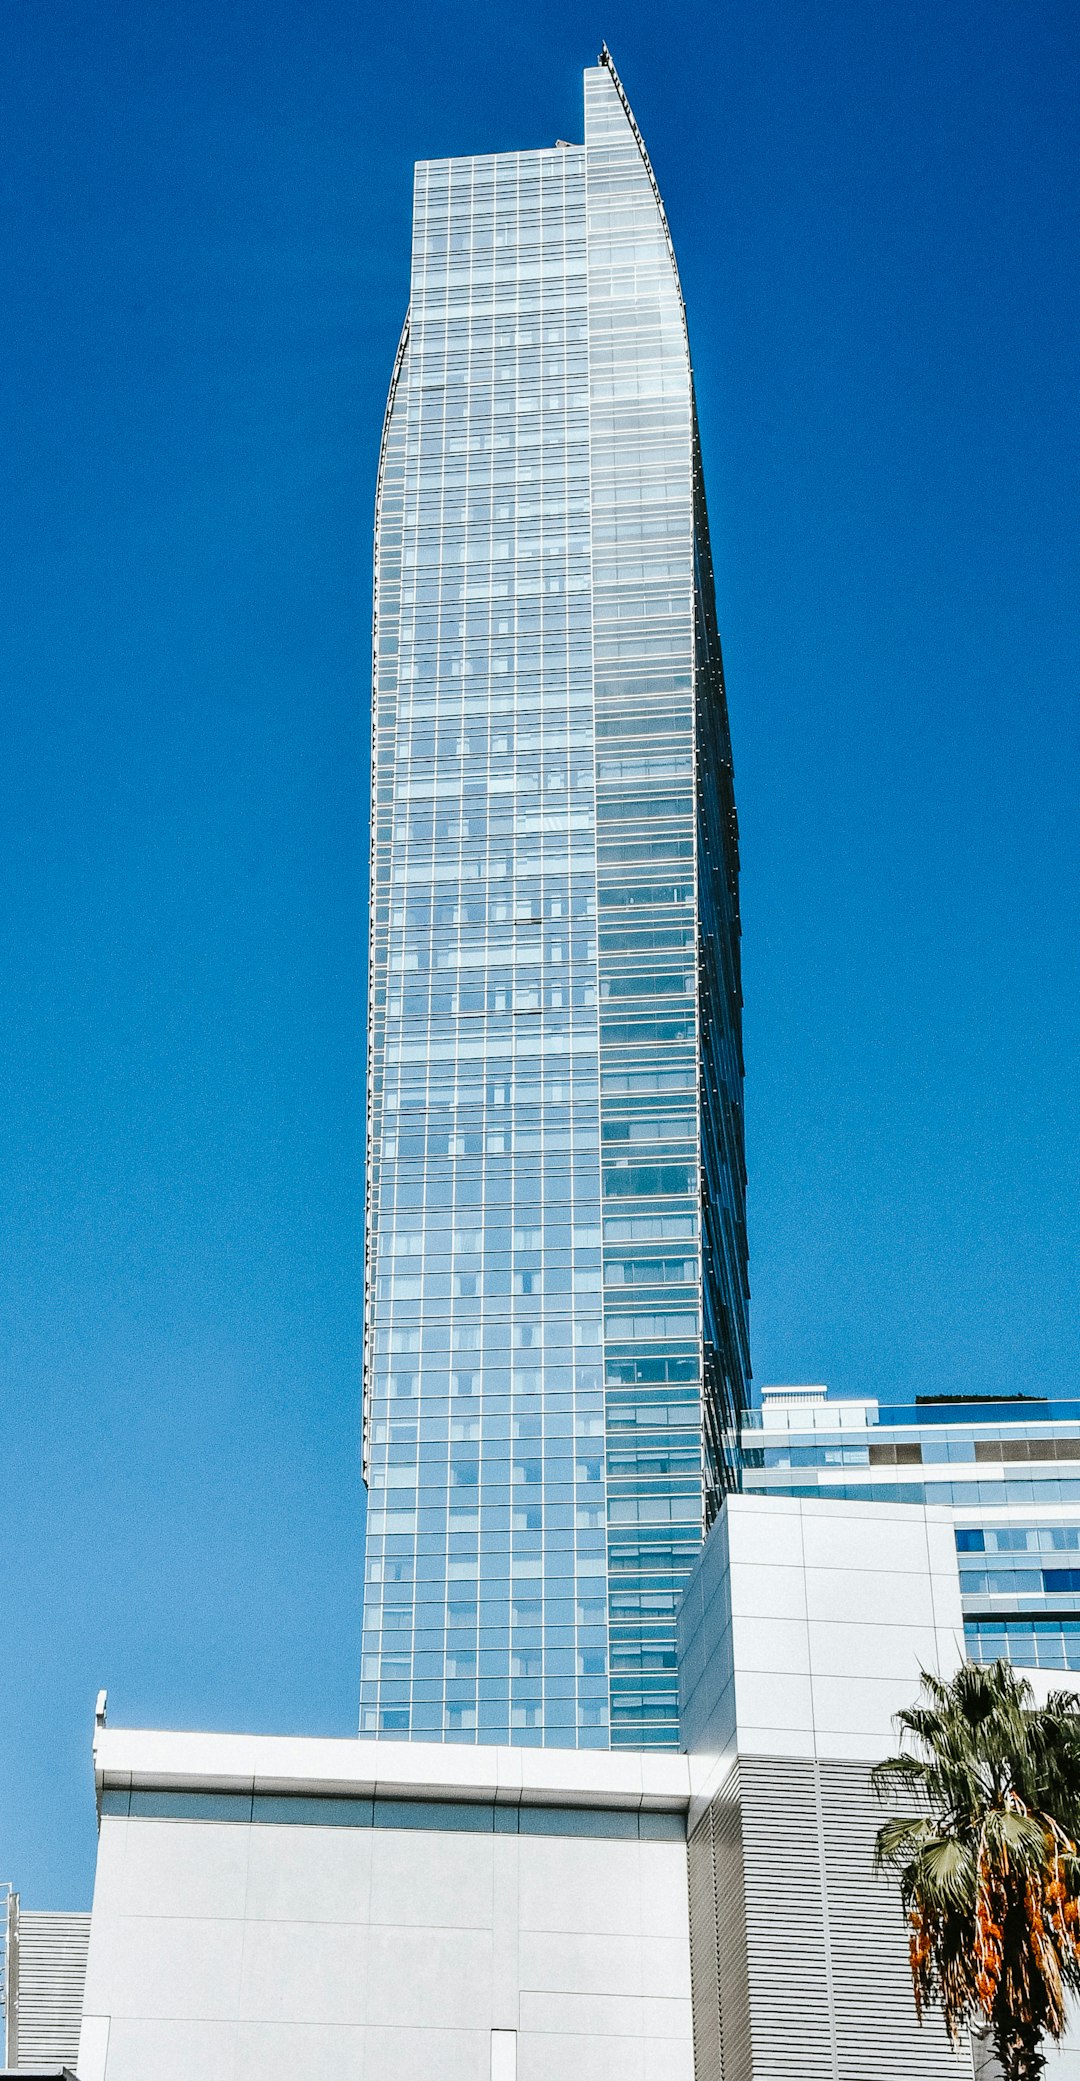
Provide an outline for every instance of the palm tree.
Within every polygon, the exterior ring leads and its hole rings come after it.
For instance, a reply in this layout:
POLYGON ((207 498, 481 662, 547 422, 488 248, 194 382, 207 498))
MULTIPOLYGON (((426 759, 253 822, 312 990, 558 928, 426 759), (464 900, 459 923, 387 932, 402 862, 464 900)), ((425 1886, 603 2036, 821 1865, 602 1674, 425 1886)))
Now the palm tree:
POLYGON ((1036 2081, 1046 2065, 1039 2046, 1064 2030, 1066 1994, 1080 1987, 1080 1699, 1066 1691, 1052 1694, 1043 1708, 1036 1708, 1031 1686, 1004 1661, 985 1666, 964 1663, 948 1683, 924 1673, 922 1700, 898 1715, 896 1725, 913 1746, 875 1768, 872 1779, 882 1798, 913 1795, 916 1809, 887 1820, 876 1835, 876 1864, 897 1871, 910 1937, 910 1960, 917 2014, 939 2005, 954 2044, 965 2027, 980 2026, 990 2036, 1005 2081, 1036 2081))

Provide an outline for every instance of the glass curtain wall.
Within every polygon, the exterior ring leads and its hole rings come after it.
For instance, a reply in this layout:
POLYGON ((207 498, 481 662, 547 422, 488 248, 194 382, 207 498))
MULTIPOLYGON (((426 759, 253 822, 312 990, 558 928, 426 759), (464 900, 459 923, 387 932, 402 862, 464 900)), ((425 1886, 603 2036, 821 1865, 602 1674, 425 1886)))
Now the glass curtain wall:
POLYGON ((1004 1657, 1025 1668, 1080 1669, 1080 1403, 1019 1395, 982 1398, 944 1392, 919 1398, 911 1405, 880 1408, 875 1399, 829 1398, 824 1388, 762 1390, 762 1408, 746 1424, 743 1449, 744 1487, 751 1492, 891 1504, 925 1503, 953 1511, 967 1654, 978 1662, 1004 1657))
POLYGON ((694 418, 681 298, 659 199, 621 91, 608 62, 586 75, 586 146, 423 164, 416 169, 411 307, 388 403, 377 502, 364 1423, 369 1505, 361 1731, 429 1738, 588 1746, 677 1744, 673 1609, 718 1485, 731 1477, 725 1395, 740 1406, 745 1393, 745 1278, 734 846, 729 773, 710 774, 726 732, 718 659, 704 660, 702 585, 695 590, 694 418), (730 1216, 729 1293, 702 1252, 702 1049, 715 1026, 734 1149, 720 1149, 714 1200, 730 1216), (699 826, 719 787, 721 873, 709 865, 699 826), (701 977, 735 978, 706 1013, 701 977), (706 913, 718 946, 705 958, 699 929, 706 913), (702 701, 716 722, 702 763, 702 701))

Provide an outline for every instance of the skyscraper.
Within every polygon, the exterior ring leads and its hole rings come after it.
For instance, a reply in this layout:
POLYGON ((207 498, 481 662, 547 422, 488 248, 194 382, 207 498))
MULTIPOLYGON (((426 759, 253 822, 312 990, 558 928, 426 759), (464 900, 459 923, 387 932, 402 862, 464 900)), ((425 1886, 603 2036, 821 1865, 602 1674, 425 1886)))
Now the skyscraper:
POLYGON ((676 1747, 675 1607, 735 1465, 749 1376, 736 828, 730 751, 685 313, 667 221, 642 140, 607 51, 585 77, 585 144, 416 167, 411 298, 387 406, 377 492, 363 1464, 369 1489, 361 1730, 418 1737, 578 1746, 676 1747))

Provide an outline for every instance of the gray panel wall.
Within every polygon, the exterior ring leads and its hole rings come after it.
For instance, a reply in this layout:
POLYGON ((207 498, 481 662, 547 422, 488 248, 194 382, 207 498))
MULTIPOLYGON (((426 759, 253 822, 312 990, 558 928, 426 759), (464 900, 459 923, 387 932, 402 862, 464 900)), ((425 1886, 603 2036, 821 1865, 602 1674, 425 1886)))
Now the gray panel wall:
POLYGON ((955 2056, 938 2021, 916 2022, 907 1963, 907 1941, 895 1888, 872 1871, 873 1839, 882 1817, 863 1764, 743 1756, 691 1837, 689 1857, 696 2081, 903 2081, 960 2081, 971 2072, 969 2055, 955 2056))

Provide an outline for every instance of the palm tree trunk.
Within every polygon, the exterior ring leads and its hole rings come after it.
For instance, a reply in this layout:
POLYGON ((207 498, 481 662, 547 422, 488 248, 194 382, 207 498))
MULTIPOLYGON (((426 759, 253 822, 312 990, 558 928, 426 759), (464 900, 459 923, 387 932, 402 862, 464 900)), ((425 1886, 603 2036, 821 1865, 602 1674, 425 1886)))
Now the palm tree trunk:
POLYGON ((981 2019, 972 2024, 970 2032, 974 2081, 1002 2081, 1003 2071, 996 2054, 989 2024, 981 2019))
POLYGON ((994 2046, 999 2067, 1006 2081, 1039 2081, 1045 2070, 1046 2062, 1040 2048, 1042 2033, 1037 2026, 1012 2014, 994 2020, 993 2030, 994 2046))

